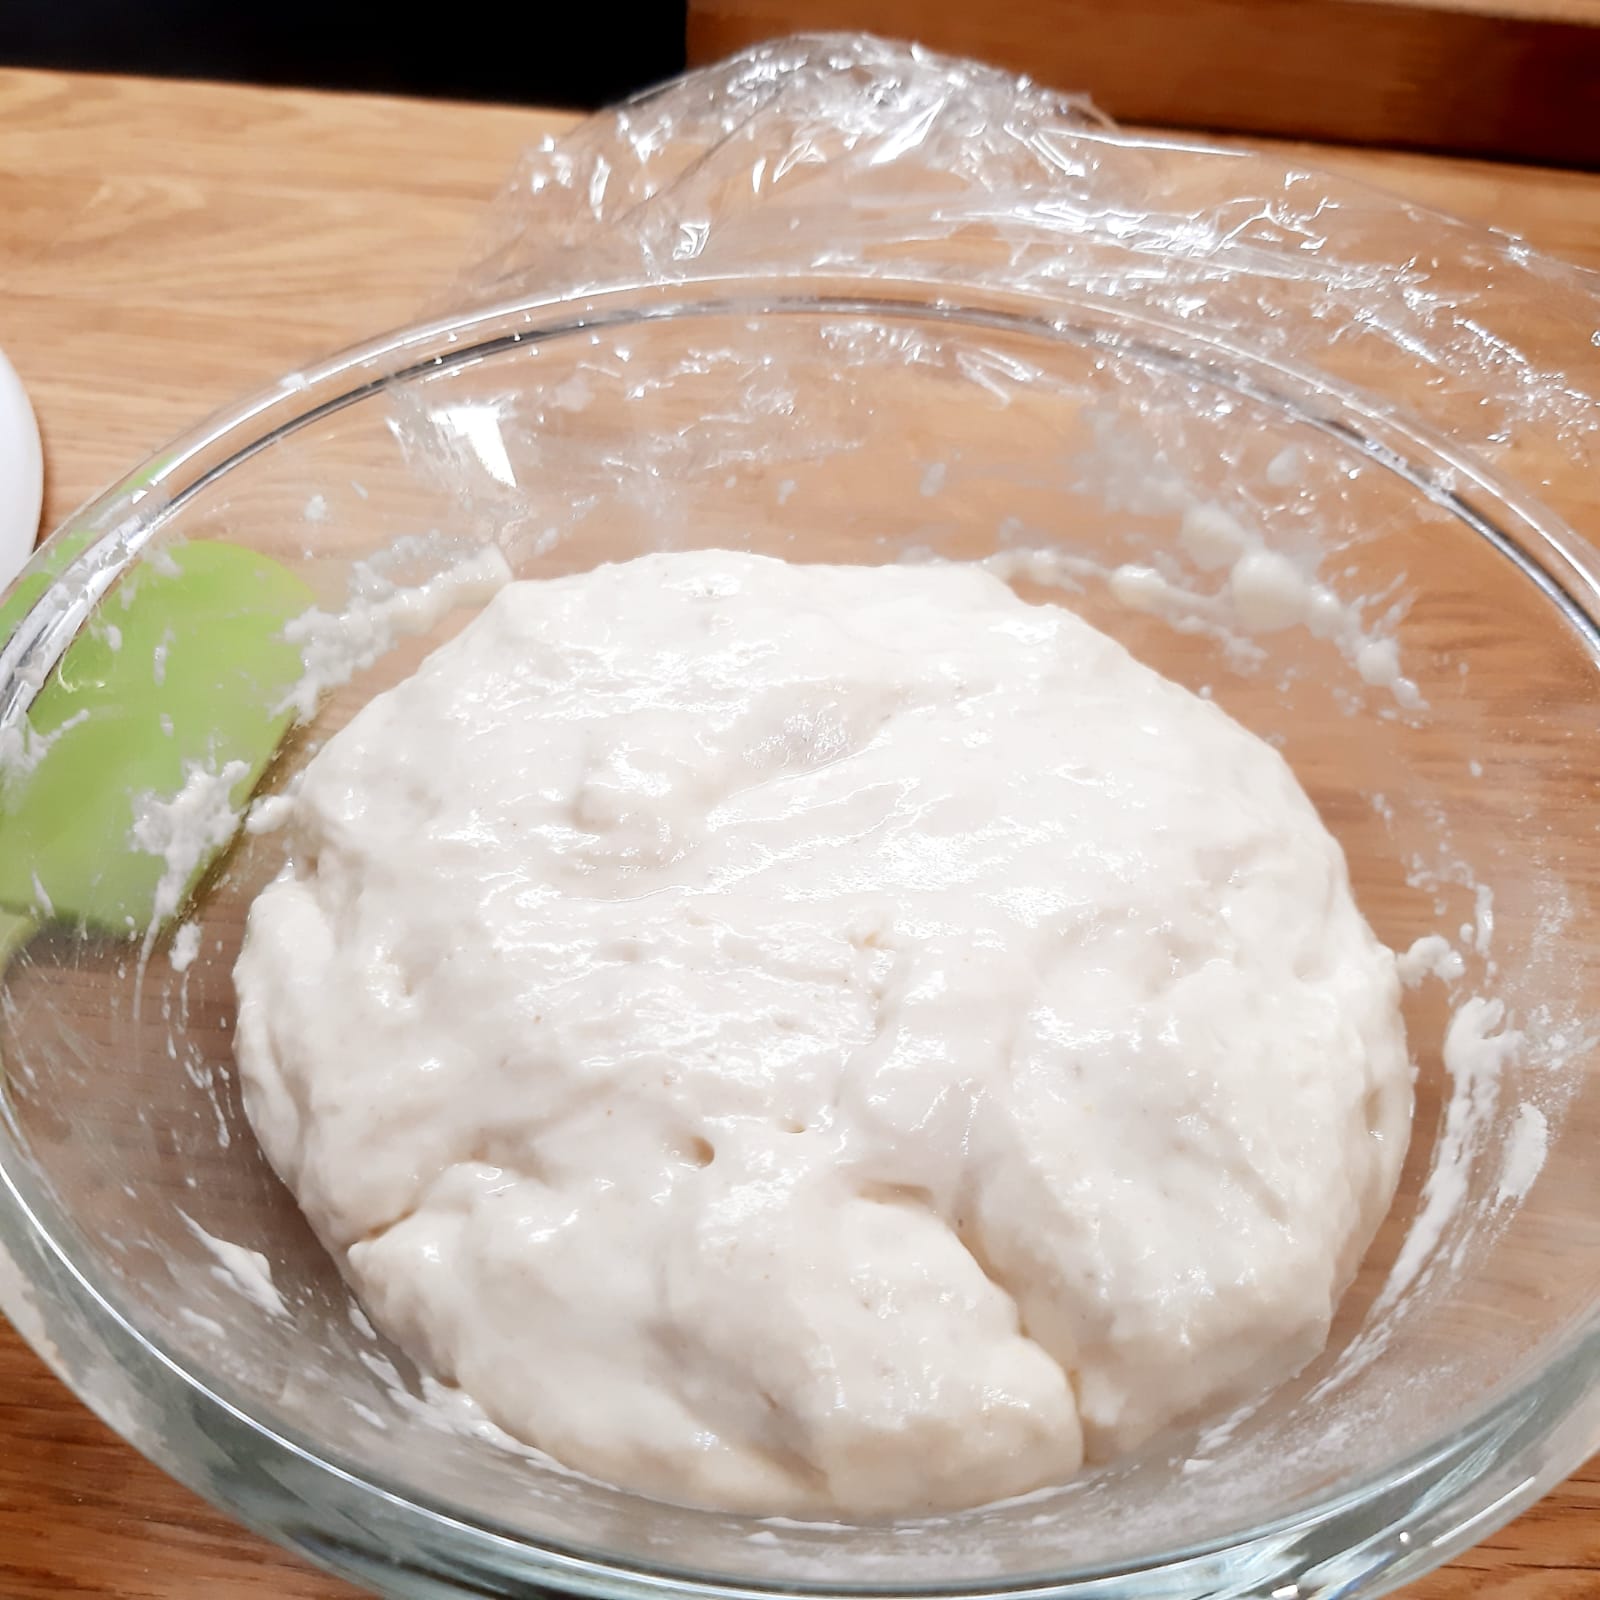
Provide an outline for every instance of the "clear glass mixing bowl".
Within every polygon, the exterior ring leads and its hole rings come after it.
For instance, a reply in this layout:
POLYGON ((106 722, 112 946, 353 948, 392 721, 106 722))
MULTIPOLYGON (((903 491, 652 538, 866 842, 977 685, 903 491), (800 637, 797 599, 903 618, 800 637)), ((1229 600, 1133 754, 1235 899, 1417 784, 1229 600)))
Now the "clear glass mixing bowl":
MULTIPOLYGON (((73 521, 92 538, 0 654, 0 731, 17 722, 44 673, 143 561, 179 540, 215 537, 261 549, 298 571, 332 611, 381 569, 401 583, 490 538, 528 578, 663 548, 735 545, 800 560, 870 562, 1044 550, 1014 563, 1025 595, 1068 601, 1169 675, 1206 692, 1283 749, 1348 854, 1360 904, 1393 947, 1440 929, 1463 948, 1467 972, 1453 991, 1428 981, 1406 1002, 1419 1083, 1414 1142, 1396 1203, 1317 1363, 1252 1411, 1157 1443, 1132 1460, 1020 1502, 921 1521, 856 1528, 759 1521, 658 1504, 568 1475, 439 1416, 404 1357, 365 1330, 338 1275, 257 1152, 240 1108, 231 1057, 232 967, 249 901, 281 861, 273 835, 242 837, 200 889, 200 956, 180 973, 164 939, 141 965, 137 946, 54 926, 13 956, 0 990, 0 1304, 85 1402, 176 1477, 311 1558, 391 1595, 1047 1592, 1075 1596, 1374 1594, 1448 1558, 1569 1471, 1599 1441, 1600 1064, 1588 1018, 1600 986, 1600 875, 1594 769, 1600 694, 1600 559, 1567 524, 1450 450, 1324 384, 1105 302, 929 294, 917 285, 741 282, 620 291, 577 304, 528 304, 404 333, 304 374, 195 432, 73 521), (1370 635, 1392 638, 1421 703, 1396 693, 1344 642, 1296 627, 1242 634, 1218 602, 1178 620, 1122 604, 1105 571, 1133 561, 1208 594, 1221 580, 1190 562, 1183 512, 1214 501, 1336 592, 1370 635), (1452 1004, 1476 993, 1501 998, 1525 1042, 1498 1073, 1457 1084, 1441 1060, 1452 1004), (267 1258, 283 1315, 227 1270, 196 1229, 267 1258), (1384 1285, 1429 1198, 1435 1247, 1403 1293, 1384 1285), (1534 1112, 1549 1134, 1536 1178, 1525 1133, 1534 1112)), ((284 748, 264 787, 279 789, 331 731, 465 619, 459 610, 334 691, 284 748)))

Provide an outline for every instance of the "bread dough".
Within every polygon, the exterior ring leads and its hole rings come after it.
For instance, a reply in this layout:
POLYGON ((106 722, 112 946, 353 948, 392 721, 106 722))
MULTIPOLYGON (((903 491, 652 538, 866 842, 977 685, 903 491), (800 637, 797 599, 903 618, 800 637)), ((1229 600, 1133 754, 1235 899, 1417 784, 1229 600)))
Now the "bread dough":
POLYGON ((291 809, 292 868, 256 899, 236 974, 245 1101, 262 1145, 378 1324, 508 1431, 578 1470, 652 1495, 736 1510, 860 1518, 977 1504, 1054 1481, 1291 1374, 1324 1344, 1334 1303, 1390 1200, 1407 1138, 1411 1089, 1394 962, 1353 904, 1343 855, 1276 751, 1064 609, 1030 606, 976 568, 798 566, 747 554, 663 554, 561 580, 512 584, 408 681, 375 699, 309 763, 291 809))

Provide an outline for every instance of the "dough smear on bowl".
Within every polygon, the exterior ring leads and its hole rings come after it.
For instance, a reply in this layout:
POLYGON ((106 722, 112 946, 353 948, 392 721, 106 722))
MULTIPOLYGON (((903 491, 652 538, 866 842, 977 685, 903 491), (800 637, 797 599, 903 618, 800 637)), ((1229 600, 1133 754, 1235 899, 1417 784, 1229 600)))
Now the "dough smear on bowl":
POLYGON ((811 567, 718 551, 658 555, 568 578, 511 585, 410 679, 374 700, 310 762, 292 807, 292 867, 256 899, 237 971, 239 1064, 258 1139, 378 1324, 508 1431, 586 1473, 647 1494, 733 1510, 861 1518, 978 1504, 1055 1481, 1291 1374, 1322 1347, 1334 1305, 1391 1198, 1408 1135, 1410 1078, 1394 962, 1353 904, 1344 856, 1276 751, 1064 609, 1032 606, 971 567, 811 567))

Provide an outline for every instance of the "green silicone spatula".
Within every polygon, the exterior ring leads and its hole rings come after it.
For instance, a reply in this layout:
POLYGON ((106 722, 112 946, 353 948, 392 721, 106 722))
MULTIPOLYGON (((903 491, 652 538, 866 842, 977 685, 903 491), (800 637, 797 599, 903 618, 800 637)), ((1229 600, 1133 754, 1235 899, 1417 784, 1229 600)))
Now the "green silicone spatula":
MULTIPOLYGON (((40 922, 53 920, 123 936, 146 933, 156 918, 156 896, 170 862, 135 846, 137 807, 176 796, 196 769, 218 774, 239 763, 229 800, 240 807, 272 758, 292 719, 284 701, 304 670, 299 652, 283 638, 284 624, 314 603, 310 589, 292 572, 257 552, 220 542, 196 541, 173 546, 147 558, 127 575, 64 655, 28 711, 28 728, 0 771, 0 965, 40 922)), ((5 638, 53 579, 48 567, 25 578, 0 612, 0 641, 5 638)), ((197 856, 175 900, 180 907, 215 855, 215 845, 197 856)), ((76 553, 69 543, 61 548, 58 570, 76 553)))

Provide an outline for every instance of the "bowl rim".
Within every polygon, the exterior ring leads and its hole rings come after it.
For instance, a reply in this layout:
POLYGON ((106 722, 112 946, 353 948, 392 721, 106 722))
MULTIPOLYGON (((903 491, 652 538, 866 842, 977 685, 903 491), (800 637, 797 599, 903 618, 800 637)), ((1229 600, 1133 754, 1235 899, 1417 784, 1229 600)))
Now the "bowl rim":
MULTIPOLYGON (((590 294, 527 297, 394 330, 330 356, 214 413, 63 521, 21 576, 45 571, 69 535, 88 536, 0 646, 0 729, 15 721, 102 596, 172 515, 232 468, 343 407, 501 354, 584 331, 686 317, 816 315, 915 319, 1086 344, 1267 403, 1367 456, 1484 537, 1533 582, 1600 659, 1600 554, 1564 520, 1455 444, 1383 400, 1235 340, 1085 293, 1004 290, 921 278, 806 275, 625 282, 590 294)), ((1493 1390, 1456 1426, 1377 1472, 1354 1477, 1269 1519, 1113 1565, 935 1584, 753 1579, 643 1563, 602 1550, 535 1541, 509 1524, 395 1484, 230 1396, 232 1385, 142 1330, 119 1294, 72 1249, 73 1225, 27 1170, 21 1140, 0 1095, 0 1118, 16 1143, 15 1156, 0 1139, 0 1269, 8 1245, 100 1331, 146 1353, 150 1368, 259 1451, 252 1482, 270 1462, 298 1462, 340 1487, 347 1514, 396 1507, 483 1549, 480 1578, 501 1572, 494 1558, 514 1553, 517 1581, 547 1582, 569 1592, 624 1597, 669 1590, 736 1600, 775 1593, 870 1596, 1132 1595, 1114 1585, 1184 1567, 1296 1549, 1283 1582, 1302 1581, 1307 1568, 1297 1542, 1403 1489, 1411 1495, 1400 1518, 1340 1556, 1371 1546, 1375 1562, 1364 1576, 1388 1588, 1437 1564, 1505 1521, 1578 1465, 1600 1440, 1600 1305, 1553 1339, 1537 1372, 1493 1390), (1512 1436, 1537 1462, 1508 1489, 1487 1497, 1472 1490, 1499 1486, 1491 1472, 1456 1482, 1461 1463, 1491 1442, 1498 1455, 1512 1436)), ((395 1581, 383 1550, 327 1552, 312 1532, 253 1514, 249 1496, 203 1476, 157 1435, 129 1439, 161 1466, 264 1533, 359 1581, 395 1581)), ((0 1304, 48 1361, 58 1305, 28 1306, 30 1277, 0 1271, 0 1304)), ((58 1360, 51 1363, 75 1393, 127 1437, 102 1389, 58 1360)), ((478 1581, 464 1553, 447 1581, 478 1581)))

